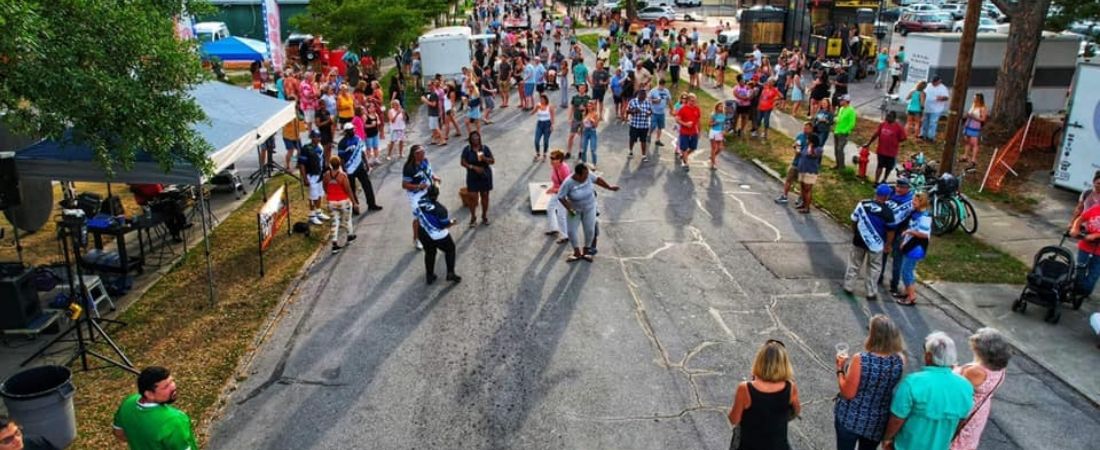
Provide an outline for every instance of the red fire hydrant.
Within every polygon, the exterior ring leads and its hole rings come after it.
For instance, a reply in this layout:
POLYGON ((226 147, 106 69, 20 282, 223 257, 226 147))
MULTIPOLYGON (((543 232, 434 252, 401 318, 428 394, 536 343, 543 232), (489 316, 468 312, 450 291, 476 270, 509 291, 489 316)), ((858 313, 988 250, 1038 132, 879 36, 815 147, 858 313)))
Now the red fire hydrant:
POLYGON ((867 178, 867 169, 869 161, 870 149, 865 145, 861 146, 858 158, 858 176, 861 178, 867 178))

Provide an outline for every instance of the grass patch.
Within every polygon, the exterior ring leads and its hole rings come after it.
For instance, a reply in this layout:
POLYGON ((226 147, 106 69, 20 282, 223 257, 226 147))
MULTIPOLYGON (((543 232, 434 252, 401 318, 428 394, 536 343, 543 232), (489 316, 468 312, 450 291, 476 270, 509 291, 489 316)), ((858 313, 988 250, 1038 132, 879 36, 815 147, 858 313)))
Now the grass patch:
MULTIPOLYGON (((946 235, 933 237, 928 257, 918 265, 918 272, 923 279, 959 282, 1021 284, 1028 269, 1023 263, 1004 252, 960 231, 946 235)), ((823 163, 818 182, 814 189, 814 204, 844 226, 850 225, 848 217, 858 201, 873 197, 874 184, 858 177, 850 166, 840 173, 823 163)), ((791 148, 793 140, 778 133, 772 133, 767 140, 753 139, 728 139, 726 148, 747 159, 756 159, 781 174, 785 174, 793 155, 791 148)), ((701 94, 707 98, 711 106, 715 100, 708 94, 701 94)))
MULTIPOLYGON (((600 36, 604 36, 604 33, 591 33, 589 34, 583 34, 577 36, 578 41, 585 45, 594 53, 598 53, 598 41, 600 36)), ((608 64, 611 67, 617 67, 619 62, 619 49, 617 45, 610 45, 610 54, 608 64)))
MULTIPOLYGON (((210 234, 218 303, 212 306, 208 303, 203 245, 192 248, 175 267, 118 318, 128 323, 127 327, 112 332, 112 336, 138 367, 156 364, 169 366, 181 390, 177 406, 190 415, 197 433, 206 428, 198 425, 210 421, 223 387, 250 346, 257 331, 303 265, 324 239, 324 232, 309 237, 280 235, 275 237, 265 256, 266 277, 259 279, 256 249, 256 212, 263 202, 258 190, 210 234)), ((80 434, 73 448, 94 449, 119 448, 110 427, 115 410, 122 398, 135 391, 133 375, 114 369, 75 373, 74 382, 78 388, 75 399, 80 434)), ((306 220, 308 207, 299 188, 292 180, 289 186, 292 221, 306 220)), ((269 181, 269 193, 290 178, 280 177, 269 181)), ((207 437, 199 434, 200 443, 207 437)))

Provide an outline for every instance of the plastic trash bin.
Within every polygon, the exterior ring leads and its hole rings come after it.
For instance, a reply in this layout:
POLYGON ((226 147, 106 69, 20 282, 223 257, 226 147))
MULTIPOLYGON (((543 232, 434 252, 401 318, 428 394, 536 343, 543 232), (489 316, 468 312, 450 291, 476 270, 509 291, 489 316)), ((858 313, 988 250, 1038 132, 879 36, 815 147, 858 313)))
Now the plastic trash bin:
POLYGON ((58 448, 65 448, 75 440, 77 433, 73 398, 75 391, 69 368, 59 366, 41 366, 28 369, 17 373, 0 384, 0 393, 11 417, 24 427, 24 433, 29 436, 41 436, 58 448))

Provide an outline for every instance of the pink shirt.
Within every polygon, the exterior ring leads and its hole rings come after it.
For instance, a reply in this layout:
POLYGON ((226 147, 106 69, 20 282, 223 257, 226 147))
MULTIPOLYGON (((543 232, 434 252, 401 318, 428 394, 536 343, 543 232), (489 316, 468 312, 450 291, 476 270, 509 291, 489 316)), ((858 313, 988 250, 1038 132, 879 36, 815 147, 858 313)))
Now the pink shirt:
POLYGON ((551 168, 551 177, 552 187, 554 190, 558 190, 564 181, 572 175, 567 164, 561 163, 555 167, 552 163, 551 168))
POLYGON ((317 99, 315 90, 311 82, 303 82, 300 86, 300 98, 299 100, 301 107, 304 111, 315 110, 317 107, 317 99))
POLYGON ((352 120, 355 135, 361 140, 366 139, 365 129, 365 125, 362 116, 355 116, 352 120))

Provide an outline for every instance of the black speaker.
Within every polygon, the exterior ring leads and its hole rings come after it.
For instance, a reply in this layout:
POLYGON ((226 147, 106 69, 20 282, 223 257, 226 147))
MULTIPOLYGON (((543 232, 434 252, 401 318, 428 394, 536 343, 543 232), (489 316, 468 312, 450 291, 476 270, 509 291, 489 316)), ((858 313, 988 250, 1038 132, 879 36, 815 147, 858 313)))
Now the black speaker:
POLYGON ((14 152, 0 152, 0 210, 20 205, 21 199, 19 188, 18 177, 16 172, 14 152))
POLYGON ((33 271, 24 270, 19 274, 10 273, 0 276, 0 329, 15 329, 26 328, 30 322, 42 311, 34 284, 33 271))

